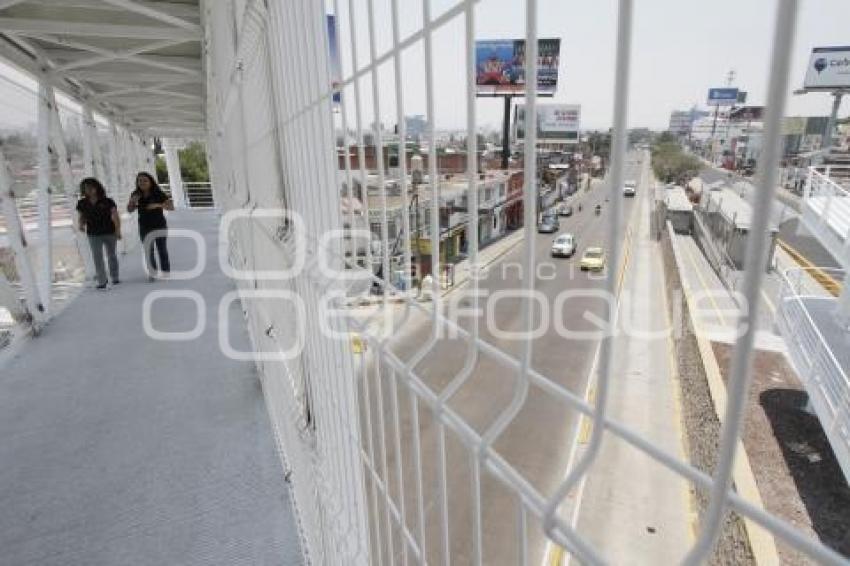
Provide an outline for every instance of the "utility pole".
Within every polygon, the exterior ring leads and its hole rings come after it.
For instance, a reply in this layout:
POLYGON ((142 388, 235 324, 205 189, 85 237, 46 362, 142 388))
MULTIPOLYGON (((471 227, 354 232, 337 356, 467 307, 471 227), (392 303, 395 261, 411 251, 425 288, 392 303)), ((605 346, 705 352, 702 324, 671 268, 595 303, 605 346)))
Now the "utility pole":
MULTIPOLYGON (((711 134, 712 146, 712 163, 714 160, 714 148, 716 144, 716 140, 715 136, 718 117, 719 111, 719 104, 716 104, 711 134)), ((727 74, 726 82, 726 86, 729 87, 733 84, 736 74, 733 68, 727 74)))
POLYGON ((833 133, 835 128, 838 112, 841 104, 842 98, 846 91, 839 90, 832 93, 834 99, 832 109, 826 128, 822 149, 826 152, 832 147, 833 133))
MULTIPOLYGON (((503 131, 502 134, 502 169, 508 170, 509 166, 510 138, 510 116, 512 95, 504 95, 503 131)), ((526 123, 522 127, 527 128, 526 123)))

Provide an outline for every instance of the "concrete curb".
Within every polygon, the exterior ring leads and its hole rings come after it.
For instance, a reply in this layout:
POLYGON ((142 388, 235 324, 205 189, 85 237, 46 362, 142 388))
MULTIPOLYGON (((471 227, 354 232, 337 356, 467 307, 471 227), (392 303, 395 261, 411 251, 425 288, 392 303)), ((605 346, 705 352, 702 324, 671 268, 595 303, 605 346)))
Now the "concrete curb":
MULTIPOLYGON (((684 296, 688 306, 690 322, 694 329, 698 348, 710 391, 715 413, 722 427, 725 416, 727 399, 726 390, 717 361, 710 342, 701 331, 698 321, 691 314, 694 306, 689 285, 682 279, 684 296)), ((739 438, 736 445, 737 450, 733 472, 733 480, 736 491, 758 508, 765 509, 747 454, 742 442, 739 438)), ((774 536, 750 519, 741 516, 756 564, 771 565, 780 564, 774 536)), ((678 269, 682 269, 680 253, 674 239, 670 239, 678 269)))

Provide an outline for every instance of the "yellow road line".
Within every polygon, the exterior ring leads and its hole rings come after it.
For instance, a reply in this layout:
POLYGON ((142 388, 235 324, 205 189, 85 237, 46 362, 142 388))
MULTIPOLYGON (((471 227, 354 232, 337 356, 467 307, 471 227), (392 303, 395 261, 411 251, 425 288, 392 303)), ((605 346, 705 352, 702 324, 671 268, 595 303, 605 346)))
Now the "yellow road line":
POLYGON ((843 285, 823 270, 812 263, 801 253, 782 239, 777 238, 776 242, 782 248, 802 267, 806 269, 810 276, 818 282, 823 288, 834 296, 839 296, 843 285))
POLYGON ((547 565, 550 566, 562 566, 564 561, 564 550, 562 547, 553 544, 552 550, 550 552, 548 556, 547 565))

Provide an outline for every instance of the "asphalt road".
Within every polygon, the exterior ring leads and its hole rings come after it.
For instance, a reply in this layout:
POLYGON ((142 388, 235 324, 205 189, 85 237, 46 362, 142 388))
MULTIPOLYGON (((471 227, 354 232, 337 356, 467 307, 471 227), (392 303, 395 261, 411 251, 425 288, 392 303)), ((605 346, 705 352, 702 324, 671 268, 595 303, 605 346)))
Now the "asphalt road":
MULTIPOLYGON (((585 297, 566 300, 555 311, 556 297, 565 291, 602 290, 605 276, 583 273, 577 268, 582 252, 591 245, 610 249, 606 228, 612 214, 606 182, 598 182, 591 191, 571 196, 575 215, 560 219, 561 231, 576 234, 578 250, 571 259, 550 258, 550 246, 557 234, 536 234, 534 257, 538 267, 534 285, 544 306, 534 309, 535 328, 541 328, 532 341, 532 367, 555 383, 583 396, 598 346, 598 339, 566 339, 553 324, 541 324, 542 311, 558 317, 569 330, 591 332, 599 328, 587 315, 603 316, 605 305, 602 299, 585 297), (602 204, 602 215, 595 216, 593 207, 602 204)), ((519 413, 493 444, 498 453, 541 493, 551 494, 564 475, 569 450, 575 431, 578 413, 533 385, 519 413)), ((525 247, 523 242, 491 266, 480 282, 482 310, 491 308, 493 325, 486 323, 486 316, 478 317, 482 339, 518 357, 527 342, 524 337, 510 338, 499 333, 524 331, 521 299, 505 297, 495 301, 494 294, 523 288, 525 279, 521 269, 525 247)), ((517 376, 494 359, 481 354, 469 379, 448 402, 478 434, 483 433, 511 401, 517 376)), ((453 431, 446 429, 446 459, 450 549, 452 563, 466 564, 472 561, 473 506, 470 453, 453 431)), ((517 496, 485 470, 481 472, 483 563, 488 564, 517 564, 520 550, 517 532, 517 496)), ((369 358, 369 380, 361 384, 361 398, 372 399, 372 443, 375 461, 382 462, 381 446, 386 443, 390 491, 397 500, 399 491, 392 410, 392 369, 369 358), (380 414, 384 413, 384 443, 381 438, 380 414), (383 411, 378 410, 378 386, 383 400, 383 411)), ((420 405, 418 414, 421 439, 423 488, 426 520, 425 543, 428 562, 441 563, 441 503, 439 493, 439 430, 428 408, 420 405)), ((414 369, 432 391, 440 393, 464 367, 469 340, 448 337, 441 340, 414 369)), ((405 515, 413 533, 417 532, 410 394, 399 386, 400 437, 405 515)), ((397 336, 390 349, 403 360, 409 360, 426 344, 430 330, 427 320, 397 336)), ((540 564, 545 542, 539 522, 529 514, 527 526, 527 556, 530 564, 540 564)), ((377 490, 369 518, 386 529, 384 496, 377 490)), ((640 185, 637 199, 616 195, 624 201, 623 222, 629 221, 638 198, 643 198, 650 188, 640 185)), ((445 302, 467 307, 472 303, 465 287, 448 294, 445 302)), ((637 154, 632 154, 626 168, 626 179, 641 179, 637 154)), ((392 564, 400 561, 400 537, 395 532, 392 564)), ((472 316, 462 319, 464 328, 469 328, 472 316)), ((361 430, 368 430, 365 413, 361 430)))

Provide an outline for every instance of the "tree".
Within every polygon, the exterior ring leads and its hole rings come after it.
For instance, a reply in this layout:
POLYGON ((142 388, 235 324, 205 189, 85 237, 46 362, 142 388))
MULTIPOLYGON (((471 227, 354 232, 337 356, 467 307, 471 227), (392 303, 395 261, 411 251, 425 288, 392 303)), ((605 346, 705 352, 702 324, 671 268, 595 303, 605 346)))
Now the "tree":
MULTIPOLYGON (((209 174, 205 146, 200 142, 193 142, 185 148, 178 151, 182 180, 187 183, 202 182, 209 182, 209 174)), ((168 183, 167 165, 164 155, 158 155, 155 162, 156 174, 159 183, 168 183)))
POLYGON ((157 155, 155 161, 155 170, 158 183, 162 184, 169 182, 166 162, 163 155, 157 155))
POLYGON ((685 153, 677 142, 669 140, 662 134, 656 141, 652 148, 652 166, 657 178, 663 182, 684 184, 691 178, 697 175, 702 168, 702 162, 695 156, 685 153))
POLYGON ((180 166, 182 177, 184 182, 210 182, 206 152, 204 144, 197 142, 193 142, 183 149, 179 151, 180 166))

